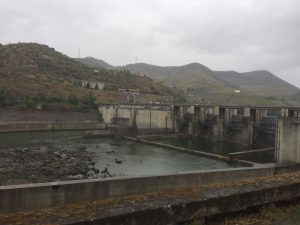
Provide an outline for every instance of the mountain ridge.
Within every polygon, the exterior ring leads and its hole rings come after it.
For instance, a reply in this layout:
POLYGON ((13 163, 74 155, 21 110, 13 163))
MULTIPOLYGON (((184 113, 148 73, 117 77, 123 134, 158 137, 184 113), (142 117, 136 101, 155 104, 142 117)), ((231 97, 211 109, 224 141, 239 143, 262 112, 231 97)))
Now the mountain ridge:
MULTIPOLYGON (((161 82, 171 87, 175 87, 197 96, 196 100, 203 99, 209 99, 209 101, 218 104, 220 104, 225 101, 227 97, 231 96, 235 89, 240 89, 241 91, 238 97, 242 97, 238 104, 243 103, 243 99, 252 98, 247 103, 252 104, 256 104, 256 102, 267 103, 273 101, 272 104, 278 105, 291 104, 298 104, 300 89, 266 70, 256 70, 247 72, 225 71, 216 71, 196 62, 191 63, 180 66, 160 66, 143 63, 128 64, 124 66, 112 66, 109 64, 113 69, 119 70, 123 69, 128 70, 134 74, 145 75, 161 82)), ((85 62, 84 58, 80 61, 85 62)), ((238 95, 235 100, 237 102, 238 95)))

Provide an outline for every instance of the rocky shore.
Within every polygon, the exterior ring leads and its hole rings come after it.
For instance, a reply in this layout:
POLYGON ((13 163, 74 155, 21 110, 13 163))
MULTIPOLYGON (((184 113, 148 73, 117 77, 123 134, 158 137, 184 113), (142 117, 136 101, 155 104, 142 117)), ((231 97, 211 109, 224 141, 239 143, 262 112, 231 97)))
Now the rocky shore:
POLYGON ((59 146, 53 146, 49 147, 43 146, 27 148, 24 147, 4 149, 0 150, 0 185, 6 185, 30 183, 49 182, 53 181, 83 179, 92 178, 96 178, 104 174, 94 167, 95 164, 89 155, 84 145, 80 145, 72 148, 63 148, 59 146))

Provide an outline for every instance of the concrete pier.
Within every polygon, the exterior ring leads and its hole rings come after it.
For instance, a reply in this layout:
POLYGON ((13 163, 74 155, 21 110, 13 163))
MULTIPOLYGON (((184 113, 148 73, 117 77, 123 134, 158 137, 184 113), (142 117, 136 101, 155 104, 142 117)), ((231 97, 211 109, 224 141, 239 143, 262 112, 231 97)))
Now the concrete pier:
POLYGON ((298 116, 298 111, 294 110, 289 110, 283 109, 282 112, 281 116, 278 120, 278 128, 276 134, 276 155, 279 162, 295 162, 300 163, 300 119, 298 116))

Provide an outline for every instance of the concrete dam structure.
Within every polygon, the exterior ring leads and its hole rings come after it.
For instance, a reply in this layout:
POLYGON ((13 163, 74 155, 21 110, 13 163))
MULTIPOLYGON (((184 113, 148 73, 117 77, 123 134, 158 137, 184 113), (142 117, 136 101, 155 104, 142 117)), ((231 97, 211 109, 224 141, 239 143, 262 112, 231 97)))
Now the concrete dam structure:
POLYGON ((155 133, 185 133, 194 136, 201 136, 216 141, 236 142, 249 147, 259 146, 268 148, 265 150, 270 151, 270 147, 274 147, 277 162, 300 162, 300 145, 298 139, 300 136, 300 108, 274 107, 234 106, 191 105, 141 105, 136 104, 122 105, 113 105, 99 105, 99 112, 103 120, 107 127, 112 128, 117 132, 121 130, 126 133, 135 135, 155 133))
MULTIPOLYGON (((108 133, 127 140, 133 145, 132 141, 164 148, 170 151, 179 151, 201 157, 210 158, 230 163, 237 162, 237 167, 218 169, 190 170, 170 173, 166 173, 163 166, 158 175, 151 175, 120 177, 114 177, 103 179, 70 180, 41 183, 0 186, 0 224, 71 224, 75 225, 92 224, 129 224, 162 224, 187 224, 192 221, 206 218, 221 214, 239 211, 245 209, 274 203, 280 201, 289 201, 300 197, 299 166, 300 158, 300 109, 283 107, 222 106, 202 105, 168 105, 154 104, 150 105, 128 104, 99 105, 99 121, 95 121, 95 127, 100 130, 98 134, 108 133), (185 148, 152 141, 157 137, 161 138, 200 137, 209 139, 215 142, 237 142, 250 149, 223 155, 185 148), (245 160, 244 156, 252 155, 257 156, 263 152, 272 152, 276 157, 276 163, 258 163, 245 160)), ((149 158, 148 149, 144 155, 149 158)))

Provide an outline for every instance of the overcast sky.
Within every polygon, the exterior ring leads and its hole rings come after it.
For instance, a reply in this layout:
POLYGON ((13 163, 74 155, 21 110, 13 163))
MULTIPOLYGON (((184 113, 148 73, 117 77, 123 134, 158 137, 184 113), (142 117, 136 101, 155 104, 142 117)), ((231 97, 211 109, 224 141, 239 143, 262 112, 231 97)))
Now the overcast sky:
POLYGON ((144 62, 159 65, 181 65, 193 62, 198 62, 205 65, 214 70, 235 70, 241 72, 262 69, 268 70, 280 77, 300 87, 300 0, 294 0, 105 0, 0 0, 0 42, 3 44, 15 42, 37 42, 46 44, 72 57, 78 57, 78 51, 80 47, 81 57, 93 56, 104 60, 113 65, 121 65, 138 62, 144 62))

